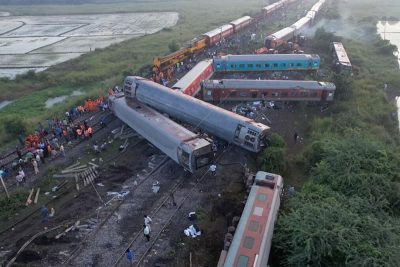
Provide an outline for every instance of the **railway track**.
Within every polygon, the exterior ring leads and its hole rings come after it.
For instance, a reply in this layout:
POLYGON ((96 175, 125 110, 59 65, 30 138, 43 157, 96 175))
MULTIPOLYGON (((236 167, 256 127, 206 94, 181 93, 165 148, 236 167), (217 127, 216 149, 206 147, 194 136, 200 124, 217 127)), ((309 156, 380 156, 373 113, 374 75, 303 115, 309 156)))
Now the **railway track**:
MULTIPOLYGON (((193 194, 194 191, 198 189, 199 185, 201 185, 209 170, 204 170, 200 176, 196 178, 195 183, 191 188, 188 192, 179 192, 179 191, 187 180, 188 179, 184 177, 177 182, 168 192, 161 202, 152 212, 149 216, 153 219, 151 226, 151 240, 149 245, 143 245, 144 243, 143 231, 138 231, 121 252, 112 267, 116 267, 121 265, 121 261, 125 255, 125 251, 129 248, 133 249, 135 256, 134 266, 139 267, 144 266, 146 257, 156 244, 162 234, 171 223, 175 216, 177 215, 181 208, 193 194), (173 195, 176 203, 176 207, 166 204, 171 201, 171 194, 173 195)), ((218 156, 217 160, 223 156, 224 152, 223 152, 218 156)), ((232 146, 228 146, 227 151, 232 146)))
MULTIPOLYGON (((82 221, 88 220, 94 217, 99 214, 96 210, 78 219, 64 221, 60 224, 52 228, 64 228, 68 225, 74 224, 77 220, 82 221)), ((23 222, 27 220, 39 212, 40 206, 38 208, 34 210, 21 220, 11 225, 7 229, 3 229, 0 234, 2 234, 13 227, 15 233, 20 231, 16 227, 23 222)), ((56 201, 62 196, 70 192, 75 192, 75 183, 69 183, 69 186, 63 188, 63 189, 58 195, 47 202, 46 205, 47 206, 56 201)), ((103 162, 103 165, 118 160, 122 156, 126 154, 126 150, 125 150, 113 157, 103 162)), ((145 141, 145 139, 141 138, 136 142, 131 145, 134 147, 145 141)), ((109 215, 107 219, 113 214, 116 208, 114 208, 109 215)), ((168 159, 164 158, 160 165, 166 162, 168 159)), ((99 229, 100 229, 105 222, 104 222, 99 225, 99 229)), ((123 203, 124 199, 119 203, 118 207, 123 203)), ((17 258, 16 256, 12 259, 14 260, 17 258)), ((156 171, 155 169, 152 171, 156 171)))
MULTIPOLYGON (((96 237, 102 229, 103 227, 109 220, 118 210, 122 205, 126 202, 127 198, 123 198, 115 207, 113 207, 111 211, 107 214, 105 218, 98 226, 95 230, 95 231, 89 234, 85 239, 81 241, 81 245, 80 245, 75 249, 71 252, 71 254, 67 259, 63 261, 62 265, 64 265, 64 266, 69 264, 79 256, 82 252, 85 245, 86 244, 87 244, 96 237)), ((171 161, 169 158, 165 157, 151 172, 147 174, 145 178, 140 181, 131 193, 132 194, 137 190, 139 189, 141 185, 145 182, 151 177, 166 164, 171 161)))

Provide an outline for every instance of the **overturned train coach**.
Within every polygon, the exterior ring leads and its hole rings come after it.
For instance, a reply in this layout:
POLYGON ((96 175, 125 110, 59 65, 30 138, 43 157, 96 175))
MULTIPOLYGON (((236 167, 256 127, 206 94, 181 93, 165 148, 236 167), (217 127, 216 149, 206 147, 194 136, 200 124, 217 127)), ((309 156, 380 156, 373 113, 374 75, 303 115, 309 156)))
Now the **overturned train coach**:
POLYGON ((206 80, 202 82, 203 100, 215 102, 234 101, 260 101, 264 100, 285 101, 333 101, 336 88, 335 84, 328 82, 294 80, 254 80, 232 79, 224 79, 220 80, 206 80))
POLYGON ((211 143, 195 134, 146 105, 132 99, 127 98, 122 94, 109 97, 109 104, 112 111, 118 118, 128 125, 151 143, 158 148, 173 160, 182 166, 188 171, 193 172, 202 167, 208 165, 211 161, 212 156, 211 143))
POLYGON ((251 189, 232 241, 227 251, 224 249, 221 253, 218 266, 229 267, 263 267, 267 266, 270 252, 275 222, 277 218, 280 205, 280 200, 283 187, 283 180, 281 176, 275 174, 259 171, 255 177, 255 182, 251 189))
POLYGON ((146 104, 179 120, 192 125, 201 129, 208 133, 253 152, 258 152, 262 150, 265 145, 265 141, 269 128, 268 126, 258 123, 253 120, 223 109, 195 98, 191 97, 176 90, 171 89, 144 78, 132 76, 129 76, 125 79, 124 88, 125 95, 130 98, 134 98, 141 102, 146 104))

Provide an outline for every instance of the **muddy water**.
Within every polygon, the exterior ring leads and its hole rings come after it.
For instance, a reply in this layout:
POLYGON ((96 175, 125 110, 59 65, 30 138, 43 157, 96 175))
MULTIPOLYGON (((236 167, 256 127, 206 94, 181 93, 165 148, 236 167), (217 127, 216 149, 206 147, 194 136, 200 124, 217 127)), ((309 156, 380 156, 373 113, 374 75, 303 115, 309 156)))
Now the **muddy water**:
POLYGON ((0 101, 0 109, 1 109, 5 107, 11 103, 13 102, 11 101, 6 100, 4 101, 0 101))
MULTIPOLYGON (((45 106, 46 108, 50 108, 54 106, 54 105, 62 102, 69 98, 69 97, 76 96, 84 95, 84 93, 82 91, 78 90, 74 90, 71 95, 64 95, 51 98, 50 98, 45 102, 45 106)), ((1 105, 1 102, 0 104, 1 105)), ((1 109, 1 106, 0 107, 1 109)))
MULTIPOLYGON (((400 21, 379 21, 377 24, 377 31, 384 40, 389 40, 391 44, 396 45, 399 50, 400 48, 400 21)), ((398 52, 397 51, 396 56, 398 57, 399 63, 399 67, 400 65, 400 56, 398 52)))

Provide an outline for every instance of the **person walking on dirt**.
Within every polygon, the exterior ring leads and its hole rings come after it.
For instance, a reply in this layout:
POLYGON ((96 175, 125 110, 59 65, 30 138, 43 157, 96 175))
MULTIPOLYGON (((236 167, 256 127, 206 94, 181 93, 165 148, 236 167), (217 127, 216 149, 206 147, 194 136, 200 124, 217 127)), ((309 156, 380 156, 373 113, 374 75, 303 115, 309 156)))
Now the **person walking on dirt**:
POLYGON ((41 223, 43 223, 47 222, 48 217, 49 213, 49 211, 46 206, 42 206, 42 208, 40 210, 41 219, 41 223))
POLYGON ((177 204, 175 200, 174 194, 172 191, 170 194, 171 201, 173 206, 177 206, 177 204))
POLYGON ((36 159, 32 159, 32 163, 34 170, 36 176, 39 172, 38 163, 36 160, 36 159))
POLYGON ((144 225, 148 227, 151 232, 151 226, 150 226, 152 222, 152 220, 149 216, 145 215, 144 216, 144 225))
POLYGON ((210 165, 209 170, 213 176, 216 176, 216 172, 217 166, 213 163, 214 164, 210 165))
POLYGON ((147 240, 148 243, 150 240, 150 228, 148 226, 144 225, 143 224, 144 229, 143 231, 144 235, 147 240))
POLYGON ((126 255, 128 260, 130 264, 130 265, 134 265, 133 264, 134 255, 132 251, 128 248, 126 251, 126 255))
POLYGON ((298 137, 299 137, 297 132, 295 132, 294 135, 294 142, 297 143, 297 141, 298 137))

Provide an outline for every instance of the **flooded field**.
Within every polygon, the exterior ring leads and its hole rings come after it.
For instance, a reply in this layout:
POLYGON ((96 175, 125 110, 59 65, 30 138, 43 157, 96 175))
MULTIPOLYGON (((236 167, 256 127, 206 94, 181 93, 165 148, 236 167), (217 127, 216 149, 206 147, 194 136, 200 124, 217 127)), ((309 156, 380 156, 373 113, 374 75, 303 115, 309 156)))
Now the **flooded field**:
POLYGON ((41 71, 52 65, 77 57, 85 53, 133 38, 155 33, 165 28, 174 26, 178 20, 178 12, 159 12, 157 13, 136 13, 114 14, 84 15, 56 16, 0 16, 0 77, 14 77, 31 69, 41 71))
MULTIPOLYGON (((377 25, 377 30, 378 32, 384 40, 389 40, 391 44, 396 45, 399 50, 400 46, 400 22, 398 21, 379 21, 377 25)), ((399 62, 399 67, 400 65, 400 60, 399 53, 397 53, 397 55, 399 62)))

